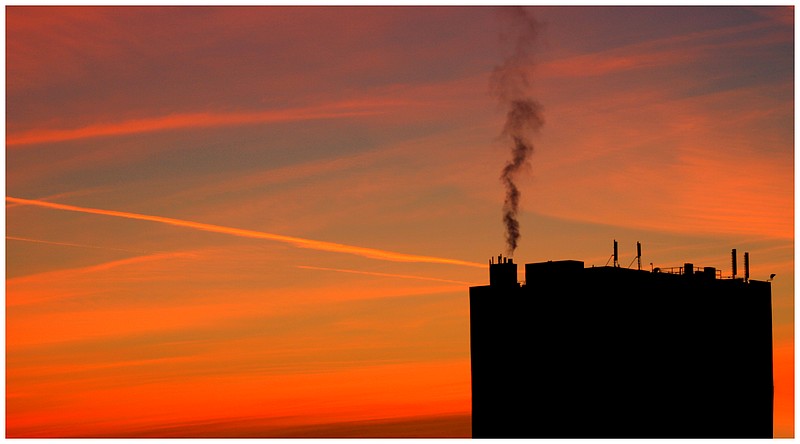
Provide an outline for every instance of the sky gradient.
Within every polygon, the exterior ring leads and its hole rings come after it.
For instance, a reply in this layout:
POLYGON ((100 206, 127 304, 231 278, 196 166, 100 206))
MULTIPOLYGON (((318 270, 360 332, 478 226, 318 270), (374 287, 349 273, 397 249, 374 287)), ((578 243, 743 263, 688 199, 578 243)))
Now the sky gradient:
MULTIPOLYGON (((504 112, 489 92, 489 76, 508 50, 502 14, 489 7, 119 7, 6 7, 6 434, 11 437, 154 436, 463 436, 470 435, 469 286, 488 283, 487 258, 504 251, 501 171, 510 154, 502 135, 504 112)), ((643 264, 714 266, 730 276, 730 249, 751 253, 751 278, 765 279, 774 272, 775 436, 794 436, 794 8, 533 7, 528 9, 544 26, 532 50, 531 92, 542 105, 545 124, 535 139, 531 167, 519 177, 521 236, 515 262, 569 259, 604 266, 617 238, 623 266, 634 259, 636 241, 643 242, 643 264)))

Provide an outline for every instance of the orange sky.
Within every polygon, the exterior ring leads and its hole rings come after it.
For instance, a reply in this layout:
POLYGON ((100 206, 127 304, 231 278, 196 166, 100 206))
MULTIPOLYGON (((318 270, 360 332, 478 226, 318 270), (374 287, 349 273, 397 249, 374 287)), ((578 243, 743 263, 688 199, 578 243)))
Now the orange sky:
MULTIPOLYGON (((501 137, 504 113, 489 93, 489 77, 504 51, 499 17, 493 8, 186 8, 6 7, 6 399, 7 436, 311 436, 367 430, 374 436, 470 436, 468 285, 487 283, 486 260, 503 251, 501 170, 510 155, 501 137)), ((537 7, 530 10, 545 26, 533 49, 532 93, 544 108, 545 125, 535 139, 531 168, 520 177, 522 235, 515 262, 568 259, 604 266, 614 239, 619 239, 623 264, 633 259, 636 240, 643 242, 644 264, 714 266, 730 274, 730 248, 751 253, 751 277, 764 280, 774 272, 776 436, 794 436, 794 35, 794 8, 653 8, 537 7)))

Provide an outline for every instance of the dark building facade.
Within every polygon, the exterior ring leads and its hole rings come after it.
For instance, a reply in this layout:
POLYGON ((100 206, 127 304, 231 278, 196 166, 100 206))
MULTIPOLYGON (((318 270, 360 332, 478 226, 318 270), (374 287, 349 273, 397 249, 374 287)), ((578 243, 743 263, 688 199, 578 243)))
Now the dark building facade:
POLYGON ((773 436, 772 305, 770 282, 741 279, 721 279, 714 268, 697 269, 690 264, 672 273, 609 267, 585 268, 579 260, 526 264, 526 284, 517 284, 517 265, 506 258, 490 265, 490 285, 470 288, 473 438, 729 438, 734 437, 769 438, 773 436))

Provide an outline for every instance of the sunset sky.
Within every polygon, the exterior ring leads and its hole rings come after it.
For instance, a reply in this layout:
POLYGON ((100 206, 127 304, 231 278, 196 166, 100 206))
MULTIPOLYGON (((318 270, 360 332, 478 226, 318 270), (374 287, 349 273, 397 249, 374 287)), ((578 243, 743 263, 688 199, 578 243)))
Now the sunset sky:
MULTIPOLYGON (((501 136, 505 111, 490 93, 489 76, 510 50, 503 13, 491 7, 118 7, 6 7, 6 434, 11 437, 134 436, 470 436, 469 286, 488 284, 488 257, 504 252, 501 170, 509 158, 509 145, 501 136)), ((773 273, 775 399, 775 436, 794 436, 794 8, 529 7, 543 28, 531 49, 531 95, 542 104, 545 124, 536 136, 530 168, 519 177, 521 237, 514 262, 572 259, 605 266, 617 238, 623 267, 634 261, 636 241, 643 242, 643 264, 672 268, 690 262, 731 273, 730 249, 751 253, 751 278, 765 280, 773 273)))

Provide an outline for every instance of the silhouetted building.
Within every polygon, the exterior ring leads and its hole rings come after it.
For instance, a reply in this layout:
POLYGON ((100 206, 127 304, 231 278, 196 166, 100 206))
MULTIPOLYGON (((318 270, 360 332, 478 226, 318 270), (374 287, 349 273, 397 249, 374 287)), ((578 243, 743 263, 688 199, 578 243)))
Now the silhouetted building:
POLYGON ((579 260, 525 264, 525 285, 517 284, 516 265, 509 259, 498 258, 498 263, 490 263, 490 285, 470 288, 473 438, 494 437, 546 438, 773 437, 772 315, 770 282, 741 279, 722 279, 714 268, 696 269, 691 263, 674 270, 641 271, 616 267, 585 268, 579 260))

